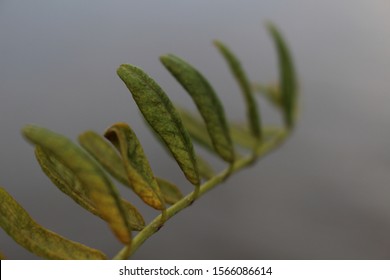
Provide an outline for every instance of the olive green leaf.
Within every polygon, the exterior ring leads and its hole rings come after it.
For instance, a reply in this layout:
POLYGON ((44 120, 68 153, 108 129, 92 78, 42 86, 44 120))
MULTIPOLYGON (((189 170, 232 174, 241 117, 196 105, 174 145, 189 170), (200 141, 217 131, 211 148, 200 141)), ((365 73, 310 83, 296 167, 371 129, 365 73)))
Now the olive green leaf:
MULTIPOLYGON (((36 146, 35 153, 37 160, 43 171, 59 190, 66 194, 78 204, 91 213, 103 219, 104 218, 98 211, 91 200, 86 193, 86 188, 82 185, 73 172, 59 161, 55 157, 52 153, 45 151, 42 147, 36 146)), ((143 230, 145 223, 143 217, 132 204, 122 199, 122 203, 128 214, 128 221, 129 225, 132 230, 143 230)))
POLYGON ((0 260, 5 260, 6 258, 0 251, 0 260))
POLYGON ((0 225, 10 237, 11 237, 19 244, 31 252, 41 257, 49 259, 78 259, 82 260, 91 259, 107 259, 107 257, 101 252, 95 249, 90 248, 84 245, 67 239, 57 234, 42 227, 33 220, 26 211, 26 210, 21 207, 15 199, 2 188, 0 188, 0 225))
MULTIPOLYGON (((248 149, 253 149, 253 148, 256 143, 256 138, 254 138, 250 131, 246 126, 238 124, 231 124, 231 128, 232 138, 234 142, 235 143, 241 147, 248 149)), ((269 141, 275 137, 275 135, 279 135, 281 131, 281 129, 276 127, 269 126, 265 126, 264 128, 263 126, 263 142, 265 142, 269 141)))
POLYGON ((117 191, 115 187, 98 164, 83 150, 65 137, 50 130, 33 125, 27 125, 22 131, 24 136, 32 143, 43 148, 52 154, 75 175, 83 187, 85 187, 86 193, 93 203, 99 213, 108 224, 114 233, 121 242, 128 244, 131 242, 131 229, 128 223, 127 212, 122 204, 117 191))
POLYGON ((292 58, 286 43, 281 34, 278 30, 273 24, 269 23, 267 27, 276 47, 278 56, 279 64, 280 88, 284 114, 284 119, 285 123, 288 128, 292 128, 294 126, 296 110, 297 96, 298 87, 292 58))
POLYGON ((160 57, 161 62, 190 95, 194 101, 205 122, 209 136, 217 153, 226 161, 232 163, 235 159, 233 147, 223 108, 215 92, 207 80, 192 66, 180 58, 171 54, 170 54, 160 57))
POLYGON ((214 148, 209 135, 207 131, 207 129, 204 123, 200 118, 189 112, 185 110, 179 108, 179 112, 185 127, 193 140, 206 149, 214 153, 217 151, 214 148))
MULTIPOLYGON (((195 141, 206 149, 214 152, 211 142, 207 134, 207 130, 204 124, 200 119, 200 118, 189 112, 185 110, 180 110, 181 117, 186 128, 193 139, 195 141)), ((230 127, 231 136, 234 143, 242 147, 249 149, 253 149, 257 142, 256 138, 245 128, 241 125, 233 124, 230 127)))
POLYGON ((195 158, 193 146, 190 138, 187 132, 184 128, 181 120, 176 110, 165 93, 157 83, 142 70, 134 66, 126 64, 119 67, 117 73, 129 89, 133 97, 145 119, 153 129, 162 139, 179 165, 188 180, 195 185, 199 185, 200 181, 195 158))
POLYGON ((138 139, 132 129, 126 123, 117 123, 112 126, 106 131, 105 136, 117 149, 121 154, 127 176, 131 186, 136 194, 147 204, 156 209, 161 210, 165 209, 165 205, 161 193, 159 186, 154 176, 148 161, 145 155, 142 147, 138 139))
POLYGON ((120 156, 113 146, 107 140, 97 133, 93 131, 87 131, 78 136, 78 140, 81 146, 112 176, 116 179, 123 184, 127 186, 132 187, 129 182, 123 162, 120 156))
MULTIPOLYGON (((120 182, 126 186, 130 187, 134 190, 128 179, 123 162, 118 153, 110 143, 97 133, 92 131, 87 131, 79 136, 79 142, 82 147, 90 153, 92 157, 102 165, 106 170, 111 175, 120 182)), ((165 202, 170 203, 169 198, 171 191, 167 188, 168 193, 165 192, 166 189, 161 187, 161 182, 166 180, 156 177, 158 183, 165 202)))
POLYGON ((173 204, 177 202, 184 197, 183 196, 183 195, 177 186, 170 182, 166 180, 160 178, 159 180, 158 178, 158 184, 160 188, 162 193, 163 193, 164 197, 166 203, 173 204))
POLYGON ((95 208, 86 193, 86 189, 82 186, 77 178, 72 171, 63 164, 51 153, 39 146, 35 146, 35 155, 38 162, 42 170, 47 176, 62 192, 66 194, 70 197, 78 204, 93 214, 98 215, 95 208))
POLYGON ((123 199, 121 199, 122 204, 125 209, 126 213, 127 211, 128 224, 131 230, 139 231, 143 229, 145 226, 145 222, 143 217, 136 207, 134 205, 127 201, 123 199))
POLYGON ((227 62, 232 73, 239 85, 246 101, 247 113, 248 122, 252 133, 257 139, 261 139, 261 124, 260 117, 250 82, 249 81, 244 70, 241 65, 241 63, 232 51, 225 45, 219 41, 214 41, 215 45, 227 62))
POLYGON ((213 169, 207 161, 201 157, 202 156, 197 155, 197 162, 199 170, 199 172, 202 178, 207 179, 207 180, 213 178, 215 175, 215 173, 213 169))
POLYGON ((265 85, 259 83, 255 83, 254 85, 253 83, 253 90, 257 93, 261 94, 262 95, 275 107, 283 110, 283 106, 282 101, 280 89, 279 85, 274 83, 265 85))
MULTIPOLYGON (((254 137, 250 130, 251 129, 248 129, 246 125, 234 124, 234 123, 230 125, 230 129, 232 134, 232 138, 234 142, 234 143, 243 148, 251 150, 257 143, 257 138, 254 137)), ((263 128, 262 135, 262 140, 265 140, 266 136, 266 128, 263 128)))

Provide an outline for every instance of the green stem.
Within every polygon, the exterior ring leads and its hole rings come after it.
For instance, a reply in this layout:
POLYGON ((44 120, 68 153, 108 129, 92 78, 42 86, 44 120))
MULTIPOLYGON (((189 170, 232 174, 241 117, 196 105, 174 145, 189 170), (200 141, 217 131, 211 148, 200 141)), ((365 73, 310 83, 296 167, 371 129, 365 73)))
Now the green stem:
MULTIPOLYGON (((270 152, 282 144, 291 131, 281 130, 276 134, 273 141, 268 141, 256 147, 253 154, 236 160, 233 164, 197 188, 197 192, 196 197, 199 198, 207 192, 212 189, 225 180, 231 175, 247 166, 251 165, 259 158, 270 152)), ((161 228, 161 213, 141 231, 136 235, 131 244, 131 247, 125 246, 113 259, 126 259, 133 255, 143 243, 161 228)), ((166 209, 165 216, 166 221, 192 204, 195 191, 190 193, 172 206, 166 209)))

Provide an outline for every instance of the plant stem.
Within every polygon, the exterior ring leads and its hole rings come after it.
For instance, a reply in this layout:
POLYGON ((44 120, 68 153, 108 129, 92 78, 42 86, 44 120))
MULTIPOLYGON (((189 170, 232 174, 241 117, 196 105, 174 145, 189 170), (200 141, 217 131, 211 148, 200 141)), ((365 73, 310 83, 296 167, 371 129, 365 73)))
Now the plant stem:
MULTIPOLYGON (((198 188, 197 199, 199 198, 225 180, 231 175, 247 166, 252 165, 256 160, 272 151, 276 148, 281 145, 291 132, 283 129, 280 129, 276 134, 274 139, 260 144, 256 147, 251 155, 237 159, 233 164, 203 184, 198 188)), ((126 259, 133 255, 143 243, 161 228, 161 214, 160 214, 135 236, 130 247, 126 245, 113 259, 126 259)), ((167 221, 179 212, 191 205, 193 201, 195 191, 193 191, 172 206, 166 209, 165 217, 167 221)))

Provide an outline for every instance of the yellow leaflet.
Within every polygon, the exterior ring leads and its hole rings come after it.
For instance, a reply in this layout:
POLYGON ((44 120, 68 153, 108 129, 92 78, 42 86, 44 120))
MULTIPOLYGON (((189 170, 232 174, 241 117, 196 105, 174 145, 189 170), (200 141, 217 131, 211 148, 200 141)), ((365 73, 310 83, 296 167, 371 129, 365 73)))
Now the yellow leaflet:
POLYGON ((159 186, 154 176, 142 147, 132 129, 126 123, 117 123, 109 128, 105 133, 105 137, 110 140, 120 153, 121 154, 127 176, 131 186, 138 196, 147 204, 156 209, 161 210, 165 209, 164 203, 159 186))
MULTIPOLYGON (((76 176, 50 153, 41 147, 37 146, 35 149, 35 153, 37 160, 43 171, 49 178, 62 192, 66 194, 78 204, 91 213, 98 216, 103 219, 105 218, 99 213, 91 200, 86 193, 86 188, 82 186, 76 176)), ((129 225, 132 230, 143 230, 145 223, 142 216, 132 204, 122 199, 122 203, 128 214, 128 221, 129 225)))
POLYGON ((47 129, 32 125, 28 125, 22 131, 24 136, 31 142, 36 145, 41 147, 49 152, 73 173, 84 188, 87 195, 93 203, 99 213, 108 224, 114 233, 122 243, 129 244, 131 241, 131 228, 128 222, 127 212, 122 204, 117 191, 115 187, 98 164, 79 147, 75 145, 72 141, 61 135, 47 129))
MULTIPOLYGON (((79 136, 79 142, 83 148, 89 152, 95 159, 97 161, 116 179, 124 185, 130 187, 134 192, 134 187, 130 183, 127 176, 123 162, 119 155, 112 145, 108 142, 101 136, 97 133, 92 131, 87 131, 79 136)), ((160 186, 160 190, 166 203, 170 203, 171 192, 169 188, 161 188, 161 183, 162 185, 166 181, 157 177, 155 178, 160 186), (160 181, 164 181, 162 184, 160 181)))
POLYGON ((225 161, 232 163, 235 159, 233 147, 223 108, 215 92, 207 80, 192 66, 180 58, 171 54, 163 56, 159 58, 167 69, 191 96, 205 122, 209 136, 216 151, 225 161))
POLYGON ((93 131, 87 131, 78 136, 78 140, 81 146, 97 161, 98 161, 103 168, 116 179, 124 185, 132 187, 129 183, 125 169, 124 164, 118 153, 112 145, 105 139, 97 133, 93 131))
POLYGON ((106 259, 106 256, 102 252, 84 245, 67 239, 57 234, 42 227, 34 221, 24 209, 2 188, 0 188, 0 225, 10 237, 11 237, 19 244, 31 252, 41 257, 49 259, 78 259, 82 260, 93 259, 106 259))
POLYGON ((132 65, 124 64, 119 67, 117 71, 118 76, 122 79, 131 93, 137 105, 144 117, 151 127, 161 138, 164 142, 179 165, 187 179, 194 185, 199 185, 200 181, 195 158, 193 146, 190 138, 187 132, 184 128, 181 120, 173 105, 165 93, 157 83, 142 70, 132 65))
POLYGON ((159 179, 158 182, 161 191, 164 195, 165 202, 169 204, 173 204, 183 198, 183 196, 181 192, 177 186, 172 183, 168 181, 163 179, 159 179))

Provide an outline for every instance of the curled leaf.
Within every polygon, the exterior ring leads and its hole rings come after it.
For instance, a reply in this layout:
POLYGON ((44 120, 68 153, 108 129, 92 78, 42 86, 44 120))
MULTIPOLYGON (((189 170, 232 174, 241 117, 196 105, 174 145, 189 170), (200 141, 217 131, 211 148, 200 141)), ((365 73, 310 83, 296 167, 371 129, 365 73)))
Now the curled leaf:
POLYGON ((142 147, 138 139, 132 129, 126 123, 117 123, 109 128, 105 133, 105 137, 110 140, 120 153, 121 154, 127 176, 131 186, 136 194, 147 204, 156 209, 161 210, 165 209, 164 201, 162 197, 160 189, 151 169, 142 147))
MULTIPOLYGON (((119 155, 112 145, 109 144, 103 137, 96 133, 92 131, 87 131, 79 136, 79 141, 82 147, 90 153, 92 157, 102 165, 105 169, 108 172, 116 179, 123 184, 133 189, 133 188, 128 179, 123 162, 119 155)), ((156 177, 158 183, 165 202, 170 203, 169 200, 170 192, 166 193, 164 188, 160 186, 166 181, 157 177, 156 177)))
MULTIPOLYGON (((60 190, 89 212, 103 219, 105 219, 96 208, 91 200, 86 193, 86 189, 72 172, 52 155, 50 152, 46 151, 41 147, 37 146, 35 149, 35 153, 37 160, 43 171, 53 183, 60 190)), ((128 224, 132 230, 141 230, 144 228, 145 224, 143 217, 131 203, 122 199, 121 201, 124 207, 127 211, 128 224)))
POLYGON ((104 169, 111 175, 120 182, 125 185, 131 187, 125 169, 124 164, 120 156, 113 146, 105 139, 97 133, 92 131, 87 131, 78 136, 78 140, 80 144, 104 169))
POLYGON ((50 153, 71 171, 85 189, 85 192, 92 202, 101 217, 107 222, 114 233, 121 242, 128 244, 131 242, 131 229, 128 223, 127 211, 123 206, 118 193, 115 187, 98 164, 79 147, 75 145, 72 141, 61 135, 47 129, 32 125, 27 125, 22 131, 24 136, 31 142, 36 145, 41 147, 50 153))
POLYGON ((223 108, 215 92, 207 80, 192 66, 180 58, 170 54, 160 57, 160 60, 167 69, 191 96, 204 120, 206 125, 209 136, 216 151, 225 161, 232 163, 235 159, 234 155, 234 151, 228 127, 226 122, 223 108))
POLYGON ((248 79, 242 67, 240 62, 233 52, 225 45, 219 41, 214 41, 215 45, 227 62, 232 73, 239 85, 246 101, 247 113, 248 122, 252 133, 257 139, 261 139, 261 126, 260 117, 257 106, 255 98, 254 99, 252 88, 248 79))
POLYGON ((286 43, 279 31, 273 24, 269 23, 267 27, 276 47, 278 56, 279 64, 280 87, 281 95, 282 105, 284 113, 284 119, 285 123, 288 128, 292 128, 294 126, 297 103, 298 86, 297 84, 295 71, 292 58, 286 43))
POLYGON ((199 185, 200 181, 198 172, 192 143, 188 134, 184 128, 178 113, 165 93, 155 81, 140 69, 134 66, 126 64, 119 67, 117 73, 127 86, 145 119, 150 125, 155 132, 159 135, 166 145, 184 173, 187 179, 194 185, 199 185))
POLYGON ((181 192, 177 186, 170 182, 166 180, 160 178, 157 180, 162 193, 164 197, 166 203, 173 204, 174 204, 184 197, 183 196, 181 192))
POLYGON ((0 225, 10 237, 11 237, 19 244, 31 252, 41 257, 49 259, 77 259, 81 260, 94 259, 106 259, 106 256, 102 252, 84 245, 67 239, 57 234, 42 227, 33 220, 26 211, 19 205, 15 199, 2 188, 0 188, 0 225))

